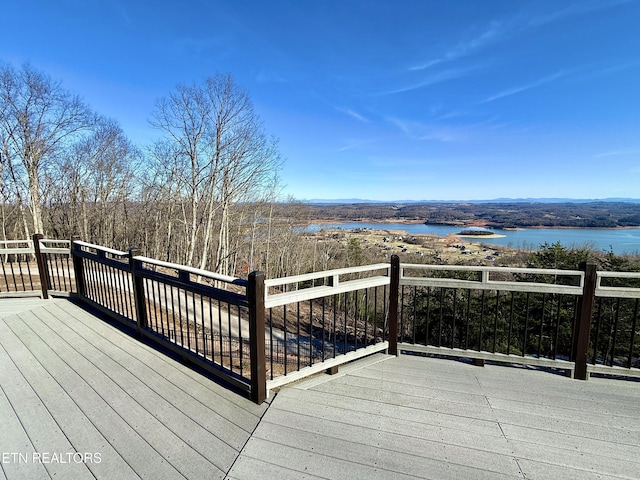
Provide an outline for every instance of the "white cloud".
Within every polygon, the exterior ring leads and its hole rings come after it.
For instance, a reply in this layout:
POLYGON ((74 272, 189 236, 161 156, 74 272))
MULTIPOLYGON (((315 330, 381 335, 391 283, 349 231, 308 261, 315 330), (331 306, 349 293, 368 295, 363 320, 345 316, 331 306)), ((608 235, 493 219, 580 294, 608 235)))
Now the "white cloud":
POLYGON ((347 144, 336 151, 341 152, 346 151, 358 148, 365 145, 371 144, 376 142, 376 140, 369 139, 361 140, 352 139, 348 139, 345 143, 347 144))
POLYGON ((566 76, 566 72, 560 72, 556 73, 532 82, 526 84, 511 88, 505 90, 494 95, 490 96, 479 103, 488 103, 496 100, 502 98, 514 95, 543 85, 554 81, 566 76))
POLYGON ((461 68, 457 69, 450 69, 428 75, 421 80, 415 83, 381 93, 381 95, 388 95, 401 93, 418 89, 457 78, 459 78, 476 69, 477 68, 461 68))
POLYGON ((340 112, 345 114, 361 122, 365 123, 369 123, 369 120, 362 115, 355 111, 349 108, 345 108, 334 106, 334 108, 340 112))
POLYGON ((482 132, 486 133, 489 130, 501 129, 507 125, 496 123, 499 117, 495 116, 485 120, 474 123, 462 125, 452 125, 403 120, 396 117, 388 117, 386 120, 400 129, 409 139, 420 141, 431 140, 448 143, 449 142, 462 142, 478 136, 482 132))
POLYGON ((462 41, 448 50, 442 55, 435 58, 409 68, 410 71, 424 70, 441 63, 458 59, 471 54, 475 51, 480 49, 486 45, 499 41, 506 35, 510 29, 510 22, 506 21, 501 21, 495 20, 480 34, 470 39, 462 41))
POLYGON ((593 159, 602 158, 617 156, 622 156, 640 154, 640 147, 631 147, 633 148, 626 149, 614 150, 597 154, 592 156, 593 159))
POLYGON ((537 15, 529 20, 529 24, 532 26, 539 26, 579 15, 590 13, 619 6, 636 0, 585 0, 571 4, 561 9, 547 14, 537 15))
POLYGON ((451 142, 464 140, 467 136, 466 132, 462 129, 455 127, 422 123, 423 122, 406 121, 391 117, 387 120, 402 130, 406 136, 413 140, 423 141, 426 140, 433 140, 443 142, 451 142))

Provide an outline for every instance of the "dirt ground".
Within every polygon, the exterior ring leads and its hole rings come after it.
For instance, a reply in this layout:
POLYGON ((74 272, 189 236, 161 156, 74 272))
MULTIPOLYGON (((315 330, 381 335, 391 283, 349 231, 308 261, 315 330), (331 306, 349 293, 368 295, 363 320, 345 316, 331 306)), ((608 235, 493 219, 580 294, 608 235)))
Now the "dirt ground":
POLYGON ((327 229, 316 233, 326 240, 337 240, 346 246, 350 240, 354 238, 358 240, 362 248, 374 253, 381 260, 393 254, 398 254, 403 262, 409 263, 486 264, 501 264, 508 261, 511 265, 520 251, 500 246, 482 244, 481 239, 467 238, 463 240, 460 236, 450 235, 445 237, 427 234, 409 234, 404 230, 362 229, 327 229))

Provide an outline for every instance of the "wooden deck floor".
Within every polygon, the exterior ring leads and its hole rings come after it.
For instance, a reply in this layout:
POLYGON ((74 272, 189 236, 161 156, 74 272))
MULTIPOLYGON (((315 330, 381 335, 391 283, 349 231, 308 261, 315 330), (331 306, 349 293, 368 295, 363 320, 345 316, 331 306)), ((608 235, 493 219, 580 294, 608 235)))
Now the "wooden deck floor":
POLYGON ((403 356, 393 359, 381 355, 345 368, 338 378, 318 377, 282 390, 275 399, 231 471, 231 478, 250 478, 263 468, 282 478, 344 478, 345 471, 352 478, 507 479, 640 479, 640 384, 616 380, 594 379, 588 382, 573 380, 546 372, 499 366, 476 367, 456 361, 403 356))
POLYGON ((13 479, 80 478, 120 479, 139 478, 160 479, 224 478, 254 429, 268 405, 259 406, 223 388, 92 316, 68 300, 16 300, 0 299, 0 430, 1 478, 13 479))
POLYGON ((41 301, 28 307, 11 306, 11 300, 0 299, 0 455, 0 478, 227 478, 232 479, 289 478, 568 479, 640 479, 640 383, 596 378, 586 382, 536 370, 496 366, 476 367, 460 362, 410 356, 392 357, 379 354, 341 368, 337 376, 321 375, 282 389, 268 405, 256 406, 94 318, 67 300, 41 301), (100 462, 60 463, 73 453, 99 454, 100 462))

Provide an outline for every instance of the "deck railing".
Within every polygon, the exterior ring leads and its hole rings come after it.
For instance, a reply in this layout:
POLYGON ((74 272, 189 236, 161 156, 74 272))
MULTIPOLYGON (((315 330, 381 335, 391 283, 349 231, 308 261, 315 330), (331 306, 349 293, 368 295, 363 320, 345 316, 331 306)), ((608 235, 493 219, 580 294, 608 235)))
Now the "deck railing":
POLYGON ((132 249, 127 252, 119 251, 79 241, 73 241, 74 268, 78 279, 78 298, 83 302, 136 331, 137 335, 164 347, 224 380, 243 392, 252 395, 257 391, 251 369, 255 353, 250 346, 248 281, 140 256, 132 249))
POLYGON ((2 276, 0 280, 0 297, 35 295, 47 298, 50 294, 65 295, 75 291, 75 280, 71 263, 70 240, 62 240, 44 239, 42 235, 36 234, 29 240, 10 240, 0 241, 0 264, 2 271, 2 276))
POLYGON ((640 372, 640 327, 639 314, 640 292, 640 273, 632 272, 603 272, 596 273, 596 283, 594 289, 595 302, 590 334, 591 343, 589 352, 590 356, 587 368, 587 376, 591 373, 618 374, 627 375, 631 372, 640 372))
POLYGON ((572 355, 578 299, 583 294, 585 273, 581 271, 517 268, 426 265, 401 264, 400 269, 400 288, 399 349, 407 351, 471 358, 480 361, 486 360, 560 368, 569 371, 572 377, 576 365, 572 355))
POLYGON ((333 369, 338 365, 388 348, 388 288, 390 283, 389 264, 383 263, 266 280, 265 291, 266 325, 267 329, 266 344, 268 377, 267 388, 271 389, 320 371, 333 369))
POLYGON ((593 373, 640 377, 640 324, 639 319, 640 273, 597 272, 594 264, 582 264, 580 270, 569 270, 400 264, 398 257, 392 255, 391 262, 305 274, 277 279, 265 279, 261 272, 252 272, 246 280, 142 257, 133 249, 126 252, 78 241, 58 242, 35 235, 32 241, 0 242, 0 259, 4 280, 0 295, 75 293, 81 301, 130 328, 133 332, 174 352, 228 382, 260 404, 269 390, 320 371, 336 372, 338 365, 375 352, 424 354, 472 358, 475 362, 494 361, 563 369, 583 380, 593 373))

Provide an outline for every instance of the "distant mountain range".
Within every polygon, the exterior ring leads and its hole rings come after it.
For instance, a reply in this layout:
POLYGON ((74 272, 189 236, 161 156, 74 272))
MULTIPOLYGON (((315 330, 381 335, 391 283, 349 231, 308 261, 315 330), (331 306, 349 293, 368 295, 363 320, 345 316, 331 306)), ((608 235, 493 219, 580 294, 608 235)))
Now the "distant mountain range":
POLYGON ((318 199, 302 200, 303 203, 326 205, 335 204, 363 204, 367 203, 376 204, 413 204, 436 203, 538 203, 581 203, 604 202, 613 202, 640 203, 640 198, 623 198, 612 197, 601 199, 583 199, 561 198, 499 198, 487 200, 390 200, 386 201, 354 198, 344 199, 318 199))

